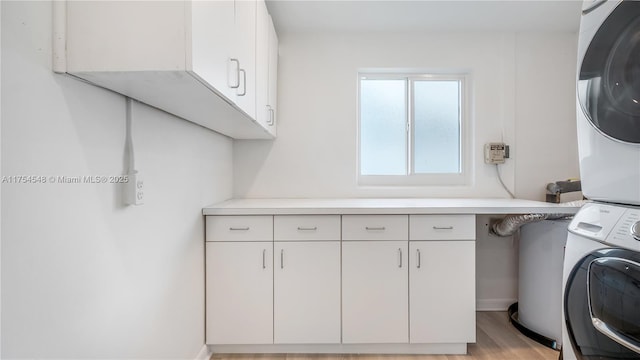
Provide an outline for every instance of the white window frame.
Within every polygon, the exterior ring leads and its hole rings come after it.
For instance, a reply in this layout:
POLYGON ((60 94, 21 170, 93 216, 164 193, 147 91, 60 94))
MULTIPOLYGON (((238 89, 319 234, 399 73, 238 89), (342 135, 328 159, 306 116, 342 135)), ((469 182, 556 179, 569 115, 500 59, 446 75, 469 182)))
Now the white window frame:
POLYGON ((358 72, 357 83, 357 175, 358 185, 365 186, 463 186, 470 185, 472 180, 471 173, 472 145, 470 111, 471 97, 471 81, 469 72, 463 71, 398 71, 362 70, 358 72), (378 80, 407 79, 407 88, 405 93, 406 101, 407 134, 406 161, 407 174, 401 175, 361 175, 361 127, 360 104, 361 80, 366 78, 378 80), (413 80, 454 80, 460 82, 460 116, 459 120, 460 138, 460 173, 416 174, 413 162, 415 138, 414 117, 415 109, 412 102, 413 94, 413 80))

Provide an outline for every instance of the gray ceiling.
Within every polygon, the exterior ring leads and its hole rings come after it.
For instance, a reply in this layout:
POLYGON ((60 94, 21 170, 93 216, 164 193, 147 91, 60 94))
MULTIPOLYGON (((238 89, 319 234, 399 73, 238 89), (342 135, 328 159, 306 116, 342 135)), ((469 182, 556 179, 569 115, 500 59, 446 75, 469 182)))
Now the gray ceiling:
POLYGON ((494 1, 482 0, 473 1, 455 0, 389 1, 371 0, 349 1, 323 0, 267 0, 267 5, 279 33, 310 31, 465 31, 473 30, 484 31, 578 31, 582 2, 574 0, 541 0, 537 1, 517 0, 494 1))

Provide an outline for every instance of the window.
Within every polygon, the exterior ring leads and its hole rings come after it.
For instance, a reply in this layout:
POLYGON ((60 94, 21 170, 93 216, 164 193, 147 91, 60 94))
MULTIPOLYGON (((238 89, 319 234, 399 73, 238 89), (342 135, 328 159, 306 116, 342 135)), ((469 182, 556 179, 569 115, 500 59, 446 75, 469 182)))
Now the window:
POLYGON ((365 185, 459 185, 468 183, 468 176, 465 140, 467 133, 465 84, 466 74, 447 75, 443 74, 395 74, 359 73, 359 183, 365 185))

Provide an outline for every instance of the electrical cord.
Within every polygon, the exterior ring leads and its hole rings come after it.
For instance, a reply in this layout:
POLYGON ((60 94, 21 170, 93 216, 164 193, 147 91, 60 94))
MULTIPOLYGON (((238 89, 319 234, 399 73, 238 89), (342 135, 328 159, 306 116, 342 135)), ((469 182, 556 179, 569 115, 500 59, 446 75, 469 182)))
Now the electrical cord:
POLYGON ((497 176, 500 183, 505 190, 511 197, 511 198, 515 198, 515 196, 507 187, 503 181, 499 170, 499 164, 496 164, 495 163, 497 176))
POLYGON ((132 98, 126 97, 125 110, 126 108, 126 132, 125 147, 125 151, 127 155, 127 161, 126 168, 127 174, 132 174, 136 171, 135 164, 135 158, 133 142, 132 135, 132 98))
POLYGON ((136 169, 133 137, 132 112, 133 100, 126 96, 126 127, 125 150, 125 169, 128 180, 124 185, 124 190, 123 192, 125 204, 132 205, 142 205, 144 202, 144 183, 142 177, 136 169))

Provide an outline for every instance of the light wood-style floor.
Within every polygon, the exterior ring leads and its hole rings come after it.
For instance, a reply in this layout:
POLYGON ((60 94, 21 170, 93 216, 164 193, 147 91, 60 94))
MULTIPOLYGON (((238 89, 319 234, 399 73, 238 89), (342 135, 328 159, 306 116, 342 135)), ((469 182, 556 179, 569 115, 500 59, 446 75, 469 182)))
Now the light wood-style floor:
POLYGON ((559 352, 539 344, 523 335, 510 324, 506 312, 477 312, 477 343, 468 345, 468 355, 357 355, 293 354, 228 354, 214 354, 210 359, 215 360, 558 360, 559 352))

